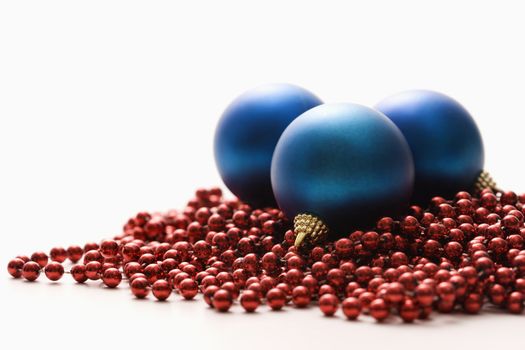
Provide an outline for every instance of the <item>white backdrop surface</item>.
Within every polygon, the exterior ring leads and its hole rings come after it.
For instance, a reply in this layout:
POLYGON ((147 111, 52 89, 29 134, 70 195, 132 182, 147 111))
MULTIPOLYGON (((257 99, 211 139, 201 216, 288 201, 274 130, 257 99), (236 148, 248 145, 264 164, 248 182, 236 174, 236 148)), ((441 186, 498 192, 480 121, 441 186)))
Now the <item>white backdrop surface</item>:
POLYGON ((371 105, 391 93, 413 88, 437 89, 456 98, 476 117, 485 141, 486 167, 504 188, 524 192, 523 161, 525 49, 522 44, 525 27, 520 1, 275 1, 253 2, 228 0, 192 2, 164 1, 104 1, 0 1, 0 176, 1 264, 0 291, 1 347, 87 349, 95 346, 131 348, 173 347, 178 348, 348 348, 433 349, 465 346, 488 349, 504 345, 520 345, 525 316, 512 316, 490 311, 478 316, 437 315, 430 321, 408 326, 396 321, 380 326, 365 317, 359 322, 323 318, 316 308, 272 313, 264 309, 253 315, 244 315, 238 305, 226 316, 207 309, 202 301, 184 302, 174 295, 167 303, 133 300, 124 285, 117 290, 102 290, 97 284, 75 285, 67 279, 58 285, 42 280, 32 284, 11 279, 4 270, 8 260, 18 254, 98 240, 118 233, 126 219, 140 210, 155 211, 181 207, 197 187, 222 185, 213 161, 212 140, 216 121, 227 104, 245 89, 267 82, 291 82, 312 90, 326 102, 348 101, 371 105))

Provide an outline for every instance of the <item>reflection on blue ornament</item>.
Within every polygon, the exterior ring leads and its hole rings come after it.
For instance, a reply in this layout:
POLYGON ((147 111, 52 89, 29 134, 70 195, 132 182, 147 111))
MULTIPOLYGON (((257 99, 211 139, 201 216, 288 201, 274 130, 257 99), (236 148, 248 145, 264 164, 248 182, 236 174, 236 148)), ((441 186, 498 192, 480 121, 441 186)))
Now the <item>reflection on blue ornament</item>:
POLYGON ((414 171, 412 157, 407 143, 400 131, 391 121, 382 114, 368 107, 347 103, 321 105, 306 112, 292 122, 283 133, 275 149, 272 164, 272 184, 276 200, 281 209, 291 218, 304 213, 319 217, 331 231, 342 234, 353 228, 369 224, 382 215, 395 215, 407 207, 413 189, 414 171))
POLYGON ((260 206, 274 205, 275 201, 271 187, 270 174, 271 161, 275 146, 282 132, 294 119, 304 112, 322 103, 320 99, 310 92, 298 86, 287 84, 269 84, 248 91, 241 95, 232 102, 223 113, 216 130, 214 145, 215 160, 221 176, 226 186, 239 198, 253 205, 260 206))
POLYGON ((409 144, 413 155, 415 166, 415 180, 414 201, 423 203, 432 197, 437 195, 449 197, 461 190, 470 190, 483 169, 484 159, 484 153, 481 135, 471 115, 455 100, 443 94, 431 91, 415 90, 400 93, 387 98, 377 104, 376 108, 383 113, 395 123, 403 133, 409 144))

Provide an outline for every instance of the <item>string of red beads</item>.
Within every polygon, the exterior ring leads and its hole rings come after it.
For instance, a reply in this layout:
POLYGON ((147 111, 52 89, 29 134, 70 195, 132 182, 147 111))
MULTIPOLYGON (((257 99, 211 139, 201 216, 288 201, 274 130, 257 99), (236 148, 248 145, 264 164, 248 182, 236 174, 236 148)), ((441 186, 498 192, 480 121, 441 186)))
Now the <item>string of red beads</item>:
POLYGON ((353 320, 365 312, 381 322, 391 315, 397 315, 406 322, 428 317, 434 311, 445 313, 460 309, 467 313, 478 313, 486 303, 513 313, 521 313, 524 307, 525 285, 525 195, 519 196, 512 192, 496 193, 486 190, 477 196, 461 191, 451 201, 435 196, 427 209, 412 206, 408 215, 397 220, 387 217, 380 219, 373 231, 356 231, 332 243, 300 250, 293 246, 295 235, 288 220, 275 208, 255 209, 237 200, 223 200, 220 188, 200 189, 183 210, 164 213, 139 213, 125 224, 122 233, 109 240, 77 246, 51 248, 50 253, 36 252, 29 256, 18 256, 8 263, 7 270, 13 277, 35 282, 42 271, 51 282, 60 280, 65 272, 62 264, 68 260, 74 264, 68 271, 77 283, 100 280, 107 288, 115 288, 126 278, 133 296, 145 299, 151 291, 156 300, 167 300, 175 290, 183 299, 192 299, 201 291, 207 304, 219 311, 228 311, 236 299, 247 312, 254 312, 263 301, 273 310, 278 310, 290 303, 299 308, 307 307, 316 300, 323 315, 332 316, 340 309, 347 318, 353 320))

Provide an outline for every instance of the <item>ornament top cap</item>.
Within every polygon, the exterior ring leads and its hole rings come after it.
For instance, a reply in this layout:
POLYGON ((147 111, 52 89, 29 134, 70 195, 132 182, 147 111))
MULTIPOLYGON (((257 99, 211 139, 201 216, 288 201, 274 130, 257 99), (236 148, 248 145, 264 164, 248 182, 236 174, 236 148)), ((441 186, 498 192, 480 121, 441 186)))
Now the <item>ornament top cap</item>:
POLYGON ((501 192, 501 190, 497 185, 490 174, 486 171, 482 171, 478 177, 474 185, 474 190, 478 192, 480 192, 487 188, 492 190, 493 191, 497 192, 501 192))
POLYGON ((298 214, 294 219, 294 230, 297 236, 294 245, 298 247, 306 245, 314 245, 323 240, 326 239, 329 230, 325 223, 318 217, 310 214, 298 214))

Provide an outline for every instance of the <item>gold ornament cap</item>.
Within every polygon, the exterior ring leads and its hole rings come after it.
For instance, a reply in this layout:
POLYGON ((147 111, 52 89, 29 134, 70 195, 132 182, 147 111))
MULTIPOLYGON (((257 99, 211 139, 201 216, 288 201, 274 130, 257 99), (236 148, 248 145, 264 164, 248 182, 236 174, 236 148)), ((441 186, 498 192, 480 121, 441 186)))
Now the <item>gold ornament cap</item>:
POLYGON ((294 230, 296 234, 296 239, 294 245, 298 247, 305 245, 314 245, 319 242, 323 240, 327 237, 329 230, 325 223, 318 217, 310 214, 298 214, 294 219, 294 230))
POLYGON ((484 171, 482 171, 478 177, 475 183, 474 188, 477 192, 480 192, 488 188, 496 192, 500 192, 502 191, 498 188, 496 183, 488 172, 484 171))

